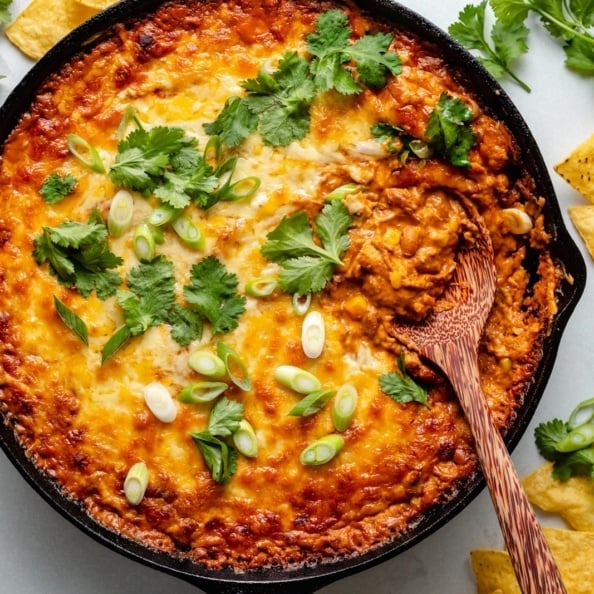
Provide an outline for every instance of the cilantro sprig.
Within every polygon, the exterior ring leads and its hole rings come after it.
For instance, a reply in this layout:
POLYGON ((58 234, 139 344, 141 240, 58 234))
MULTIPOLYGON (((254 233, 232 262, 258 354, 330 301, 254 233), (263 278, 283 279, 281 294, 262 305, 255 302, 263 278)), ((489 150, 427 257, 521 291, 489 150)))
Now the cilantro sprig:
POLYGON ((589 399, 580 403, 573 411, 568 421, 564 421, 557 418, 539 424, 534 430, 535 442, 538 450, 545 459, 553 463, 552 477, 564 482, 573 476, 587 476, 594 477, 594 399, 589 399))
POLYGON ((10 23, 12 18, 9 9, 12 3, 12 0, 0 0, 0 26, 6 25, 10 23))
POLYGON ((509 75, 525 91, 530 92, 530 87, 516 75, 512 69, 513 62, 528 51, 527 39, 529 34, 529 30, 522 21, 515 20, 510 22, 496 19, 490 30, 487 30, 486 19, 487 0, 484 0, 477 5, 466 5, 458 16, 458 20, 448 28, 448 32, 462 44, 466 49, 478 51, 477 59, 497 80, 509 75))
POLYGON ((563 49, 565 53, 565 63, 568 68, 584 75, 594 76, 594 12, 591 0, 489 0, 497 18, 507 25, 514 23, 524 23, 530 13, 534 13, 538 17, 549 34, 563 43, 563 49))
POLYGON ((402 351, 397 361, 398 371, 385 373, 380 376, 379 383, 381 391, 395 401, 401 403, 416 402, 428 406, 428 394, 427 390, 424 386, 417 382, 407 373, 404 360, 404 354, 402 351))
POLYGON ((307 48, 314 57, 310 66, 317 88, 324 92, 335 88, 339 93, 347 95, 360 93, 363 89, 362 85, 375 89, 385 86, 389 72, 394 75, 401 73, 401 63, 398 55, 388 51, 394 35, 384 33, 368 34, 351 43, 352 30, 346 14, 337 8, 324 13, 317 19, 315 32, 307 36, 307 48), (354 71, 358 75, 355 80, 354 71))
POLYGON ((528 45, 529 30, 526 25, 529 15, 533 14, 538 17, 545 29, 552 37, 561 41, 565 55, 565 65, 572 70, 586 76, 594 76, 594 12, 591 0, 483 0, 477 5, 468 4, 458 15, 458 20, 449 27, 448 32, 468 49, 478 51, 477 57, 495 78, 510 77, 526 91, 530 90, 527 84, 518 77, 512 69, 513 62, 529 50, 528 45), (491 6, 496 20, 489 32, 486 28, 486 7, 491 6))
POLYGON ((207 164, 203 156, 199 153, 196 139, 187 135, 183 128, 159 126, 146 130, 137 123, 137 128, 118 144, 118 152, 109 173, 110 181, 129 190, 134 190, 148 196, 152 194, 173 208, 182 209, 193 201, 200 205, 206 202, 208 194, 217 188, 219 181, 212 167, 207 164))
POLYGON ((333 200, 325 205, 321 212, 315 219, 315 229, 319 244, 314 239, 314 232, 307 216, 303 211, 284 218, 278 226, 267 235, 267 241, 261 248, 261 253, 269 260, 280 263, 279 285, 283 292, 304 295, 322 290, 331 278, 336 267, 343 264, 341 259, 349 246, 348 230, 352 223, 352 218, 341 200, 333 200))
POLYGON ((475 142, 475 136, 470 123, 473 117, 472 109, 461 100, 443 92, 440 97, 438 103, 431 112, 425 132, 429 146, 448 160, 453 165, 463 167, 470 165, 469 152, 475 142))
POLYGON ((218 135, 227 147, 237 147, 253 132, 259 132, 266 145, 280 147, 305 137, 310 130, 310 107, 315 98, 321 93, 334 89, 341 94, 350 95, 362 92, 365 86, 375 90, 386 85, 388 74, 397 75, 401 70, 400 59, 396 53, 388 51, 394 36, 384 33, 367 34, 352 42, 352 32, 346 13, 334 8, 318 16, 314 32, 307 36, 308 56, 301 56, 295 51, 284 52, 275 71, 261 69, 256 78, 244 80, 241 85, 247 93, 243 96, 232 96, 226 101, 225 105, 214 121, 204 124, 205 131, 211 135, 218 135))
POLYGON ((233 434, 239 428, 244 412, 244 404, 222 396, 211 409, 206 430, 199 432, 195 431, 190 434, 201 453, 213 479, 218 483, 226 483, 236 471, 237 452, 234 446, 230 445, 225 439, 233 434))
POLYGON ((51 273, 57 277, 61 284, 76 288, 82 296, 88 297, 94 289, 101 300, 113 295, 122 281, 116 269, 124 260, 110 251, 106 225, 98 211, 94 211, 86 224, 75 221, 67 221, 55 227, 43 227, 40 235, 35 238, 33 256, 36 262, 41 265, 47 262, 51 273))
POLYGON ((184 296, 189 305, 211 324, 212 334, 225 333, 237 328, 238 319, 245 310, 246 304, 246 297, 237 293, 238 279, 236 275, 228 271, 222 263, 213 256, 209 256, 197 264, 192 265, 190 281, 184 288, 184 296))

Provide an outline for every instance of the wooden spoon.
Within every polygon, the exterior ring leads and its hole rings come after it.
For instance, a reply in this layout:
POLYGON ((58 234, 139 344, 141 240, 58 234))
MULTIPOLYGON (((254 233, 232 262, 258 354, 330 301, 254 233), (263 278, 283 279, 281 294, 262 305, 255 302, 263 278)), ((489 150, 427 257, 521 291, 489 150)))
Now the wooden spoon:
POLYGON ((494 300, 496 278, 491 240, 482 220, 477 219, 479 233, 474 245, 462 247, 452 281, 444 297, 453 307, 432 313, 427 320, 418 324, 396 321, 394 325, 394 335, 406 345, 437 365, 447 376, 456 392, 473 434, 477 453, 494 505, 508 551, 520 586, 524 594, 560 594, 566 592, 556 564, 519 479, 500 433, 494 425, 487 402, 481 386, 478 367, 478 348, 483 329, 494 300))

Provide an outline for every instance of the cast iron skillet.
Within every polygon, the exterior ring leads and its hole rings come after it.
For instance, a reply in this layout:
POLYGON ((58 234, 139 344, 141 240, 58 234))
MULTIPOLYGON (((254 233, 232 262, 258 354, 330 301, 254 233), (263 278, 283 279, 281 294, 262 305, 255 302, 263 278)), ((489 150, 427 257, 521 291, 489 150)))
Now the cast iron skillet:
MULTIPOLYGON (((213 571, 153 550, 111 532, 90 517, 80 505, 64 496, 56 484, 41 473, 28 458, 8 425, 0 423, 0 444, 12 462, 34 489, 70 521, 99 542, 128 557, 192 583, 206 592, 216 594, 270 594, 279 590, 288 594, 313 592, 331 582, 368 568, 400 553, 435 531, 461 511, 483 488, 484 482, 480 471, 470 477, 451 500, 429 512, 405 533, 391 542, 374 549, 363 555, 305 567, 281 570, 275 568, 237 574, 231 571, 213 571)), ((541 360, 523 406, 505 436, 506 443, 512 451, 525 430, 542 395, 550 375, 564 328, 585 287, 586 271, 583 258, 565 228, 549 175, 539 150, 525 122, 504 91, 470 54, 434 25, 415 13, 391 0, 360 0, 360 5, 403 30, 409 31, 432 43, 454 71, 459 68, 461 82, 476 94, 481 105, 489 107, 493 115, 505 122, 522 148, 522 166, 530 170, 538 185, 540 194, 546 197, 545 213, 553 240, 551 246, 554 256, 563 263, 571 282, 565 282, 559 295, 559 308, 550 334, 546 339, 541 360)), ((97 15, 68 36, 36 64, 8 98, 0 110, 0 145, 5 140, 33 99, 38 87, 76 53, 91 45, 115 24, 150 13, 157 3, 153 0, 126 0, 97 15)))

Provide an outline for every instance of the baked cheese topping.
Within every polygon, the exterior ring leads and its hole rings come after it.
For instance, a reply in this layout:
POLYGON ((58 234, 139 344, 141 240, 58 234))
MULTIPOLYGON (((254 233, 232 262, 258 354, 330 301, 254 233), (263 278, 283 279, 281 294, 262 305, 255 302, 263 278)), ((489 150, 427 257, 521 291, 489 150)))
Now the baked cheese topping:
MULTIPOLYGON (((204 150, 210 139, 203 126, 214 121, 230 98, 245 95, 244 81, 275 70, 287 50, 304 56, 318 17, 335 5, 288 0, 263 10, 258 1, 165 3, 154 15, 117 30, 50 78, 3 147, 0 175, 0 326, 1 332, 0 409, 34 462, 104 525, 128 537, 212 568, 230 567, 240 570, 275 565, 287 566, 363 552, 401 535, 431 508, 451 497, 477 466, 469 431, 447 381, 394 340, 389 327, 395 314, 421 320, 436 306, 454 271, 457 248, 473 232, 466 205, 474 204, 494 237, 499 293, 484 336, 480 360, 483 384, 497 424, 504 430, 521 404, 552 315, 560 273, 548 253, 540 202, 531 179, 507 175, 517 167, 517 148, 508 131, 477 104, 424 42, 396 30, 389 49, 400 57, 401 73, 388 75, 385 86, 346 96, 333 90, 317 95, 311 105, 309 133, 285 146, 272 146, 254 131, 237 146, 223 149, 226 157, 237 156, 233 179, 257 178, 260 186, 248 199, 218 202, 206 210, 192 203, 184 210, 205 234, 203 247, 189 247, 166 225, 156 255, 174 265, 176 301, 181 305, 195 265, 213 257, 236 279, 238 295, 256 278, 277 278, 283 266, 261 252, 268 236, 290 217, 302 212, 313 225, 332 191, 352 183, 355 189, 340 198, 352 222, 347 231, 348 247, 323 290, 312 292, 310 311, 320 312, 326 333, 320 357, 306 356, 301 339, 304 316, 296 312, 292 294, 278 289, 266 297, 248 295, 236 329, 215 335, 206 322, 202 335, 183 345, 173 337, 169 322, 147 327, 103 362, 105 344, 127 320, 117 296, 82 295, 32 256, 41 233, 69 221, 86 223, 96 210, 106 219, 114 196, 121 188, 106 174, 90 170, 68 150, 67 136, 77 134, 97 150, 107 172, 116 164, 119 126, 130 107, 144 130, 179 127, 204 150), (191 434, 207 430, 214 402, 190 404, 179 397, 186 386, 207 379, 190 366, 191 355, 199 348, 216 354, 220 342, 233 349, 246 366, 252 385, 242 390, 230 381, 223 397, 239 404, 257 439, 257 457, 239 454, 227 480, 217 480, 191 434), (475 139, 468 166, 454 166, 439 155, 405 158, 371 132, 374 125, 384 121, 425 142, 428 117, 444 93, 470 106, 475 139), (315 415, 295 416, 288 414, 303 396, 279 381, 274 371, 287 364, 310 372, 331 392, 349 382, 359 394, 353 420, 340 432, 332 421, 332 399, 315 415), (428 388, 428 404, 393 400, 380 387, 381 376, 401 373, 400 356, 412 381, 428 388), (307 446, 329 434, 342 436, 344 446, 325 464, 304 465, 300 455, 307 446), (144 389, 157 381, 173 399, 173 420, 164 423, 145 403, 144 389), (54 173, 76 178, 75 190, 54 205, 45 202, 39 192, 45 180, 54 173), (137 505, 127 500, 123 485, 130 467, 144 461, 149 474, 145 495, 137 505), (509 208, 523 209, 535 224, 523 236, 510 233, 502 213, 509 208), (88 346, 59 318, 54 296, 86 324, 88 346), (538 279, 532 281, 523 264, 528 249, 539 258, 538 279)), ((109 250, 122 259, 116 270, 123 280, 141 264, 134 246, 134 231, 160 203, 156 196, 133 190, 133 221, 124 235, 109 238, 109 250)), ((352 7, 340 6, 356 38, 388 28, 352 7)), ((231 449, 230 435, 219 437, 231 449)))

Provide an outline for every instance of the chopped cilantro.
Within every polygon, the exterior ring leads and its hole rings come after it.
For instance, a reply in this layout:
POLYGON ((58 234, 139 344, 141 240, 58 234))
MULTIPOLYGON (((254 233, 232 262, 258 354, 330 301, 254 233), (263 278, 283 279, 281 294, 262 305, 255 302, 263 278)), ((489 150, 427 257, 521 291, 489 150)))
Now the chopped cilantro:
POLYGON ((211 410, 206 431, 194 432, 189 433, 196 444, 201 453, 213 479, 218 483, 226 483, 236 471, 237 452, 234 447, 229 445, 223 438, 230 436, 239 428, 244 412, 244 406, 239 402, 222 397, 216 403, 211 410))
POLYGON ((57 173, 53 173, 46 178, 39 191, 44 201, 49 204, 55 204, 59 202, 64 198, 72 193, 78 181, 70 174, 63 176, 57 173))
POLYGON ((380 389, 388 396, 397 402, 403 403, 416 402, 428 406, 427 398, 428 394, 426 388, 417 382, 407 373, 404 362, 404 355, 402 351, 397 362, 399 371, 382 374, 379 379, 380 389))
POLYGON ((475 141, 475 136, 469 123, 473 116, 472 109, 461 100, 453 97, 446 93, 442 93, 438 103, 430 115, 425 132, 430 147, 445 158, 451 164, 464 167, 470 165, 469 152, 475 141))
POLYGON ((331 278, 337 265, 342 265, 342 257, 349 246, 348 230, 352 223, 352 218, 341 200, 333 200, 325 205, 320 215, 315 218, 317 236, 322 245, 318 245, 314 240, 313 230, 307 216, 303 211, 282 219, 278 227, 268 234, 266 242, 260 250, 265 257, 280 264, 279 285, 284 292, 303 295, 322 290, 331 278))
POLYGON ((87 223, 72 221, 65 222, 56 227, 43 227, 42 232, 34 241, 33 257, 39 265, 48 262, 52 274, 56 275, 59 281, 66 286, 74 287, 86 298, 94 289, 101 300, 114 294, 121 283, 120 275, 114 270, 122 263, 122 259, 110 251, 106 226, 99 213, 95 210, 87 223))
POLYGON ((511 63, 520 56, 528 51, 527 40, 529 32, 521 20, 505 22, 500 19, 496 19, 488 35, 486 29, 486 16, 487 0, 484 0, 477 5, 466 5, 458 16, 458 20, 449 27, 448 32, 462 44, 466 49, 479 51, 477 58, 483 65, 495 78, 500 79, 507 75, 525 90, 529 92, 530 88, 511 71, 511 63), (490 35, 490 42, 486 36, 490 35))
POLYGON ((332 9, 319 16, 316 23, 316 31, 307 37, 307 48, 314 57, 311 63, 311 70, 317 87, 323 92, 335 88, 341 94, 361 93, 362 88, 354 78, 351 70, 344 65, 352 62, 355 64, 359 82, 371 88, 382 88, 386 83, 388 73, 399 74, 401 70, 400 60, 398 54, 387 51, 394 36, 380 32, 364 36, 352 43, 350 41, 352 34, 347 15, 339 9, 332 9))
POLYGON ((237 327, 239 316, 245 311, 246 297, 237 294, 238 280, 236 275, 227 271, 224 265, 214 256, 210 256, 192 266, 190 282, 184 288, 184 297, 191 307, 210 323, 213 334, 229 332, 237 327))

